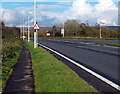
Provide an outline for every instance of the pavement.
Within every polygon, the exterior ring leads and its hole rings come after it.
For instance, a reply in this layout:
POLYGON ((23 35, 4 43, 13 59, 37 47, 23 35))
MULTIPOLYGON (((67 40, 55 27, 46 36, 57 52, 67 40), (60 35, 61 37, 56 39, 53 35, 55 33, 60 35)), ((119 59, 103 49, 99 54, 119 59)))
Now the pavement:
POLYGON ((7 83, 7 85, 3 93, 4 94, 10 94, 8 93, 15 94, 13 93, 18 94, 34 94, 34 79, 32 69, 32 65, 29 51, 28 50, 27 46, 24 42, 23 44, 23 48, 17 63, 14 68, 13 72, 7 83))
POLYGON ((119 52, 118 52, 120 48, 119 47, 107 46, 102 46, 94 44, 97 42, 112 43, 117 43, 117 41, 115 40, 87 40, 71 39, 39 39, 39 43, 40 43, 50 48, 63 54, 63 55, 67 56, 72 59, 85 66, 99 74, 113 82, 119 85, 120 83, 119 84, 120 79, 119 75, 118 75, 120 71, 119 70, 120 66, 119 57, 120 57, 119 52))

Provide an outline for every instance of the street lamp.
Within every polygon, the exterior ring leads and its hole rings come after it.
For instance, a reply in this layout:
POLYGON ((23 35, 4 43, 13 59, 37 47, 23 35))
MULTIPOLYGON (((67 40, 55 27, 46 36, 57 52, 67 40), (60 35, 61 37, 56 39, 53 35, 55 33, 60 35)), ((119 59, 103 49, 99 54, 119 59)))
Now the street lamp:
MULTIPOLYGON (((34 26, 35 26, 37 22, 36 15, 36 0, 34 0, 34 26)), ((37 48, 37 30, 35 30, 34 33, 34 48, 37 48)))
POLYGON ((25 26, 24 22, 24 18, 22 23, 23 31, 23 36, 22 37, 24 41, 24 33, 25 31, 24 24, 25 26))
POLYGON ((98 22, 100 26, 100 38, 102 38, 102 24, 105 24, 99 19, 98 18, 98 22))
POLYGON ((100 38, 102 38, 102 28, 100 24, 100 38))
POLYGON ((29 24, 29 13, 28 15, 28 42, 30 42, 30 35, 29 24))

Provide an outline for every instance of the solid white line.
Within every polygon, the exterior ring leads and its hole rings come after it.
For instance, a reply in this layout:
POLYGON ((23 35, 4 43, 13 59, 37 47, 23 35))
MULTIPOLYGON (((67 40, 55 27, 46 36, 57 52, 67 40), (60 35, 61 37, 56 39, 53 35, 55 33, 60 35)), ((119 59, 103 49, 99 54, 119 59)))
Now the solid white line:
POLYGON ((106 45, 102 45, 105 47, 115 48, 119 49, 117 48, 120 48, 120 47, 110 46, 106 45))
POLYGON ((52 49, 46 46, 39 43, 38 42, 39 45, 51 51, 52 52, 53 52, 58 55, 69 61, 74 64, 86 71, 98 78, 111 86, 120 91, 120 86, 111 81, 106 78, 102 76, 97 73, 96 73, 93 71, 80 64, 75 61, 74 61, 71 59, 63 55, 56 51, 55 51, 52 49))

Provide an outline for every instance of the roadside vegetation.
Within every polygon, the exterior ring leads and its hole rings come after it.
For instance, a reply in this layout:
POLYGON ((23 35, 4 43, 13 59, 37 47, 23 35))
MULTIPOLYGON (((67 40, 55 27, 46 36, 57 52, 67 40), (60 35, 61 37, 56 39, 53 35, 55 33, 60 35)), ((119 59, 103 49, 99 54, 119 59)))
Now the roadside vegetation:
MULTIPOLYGON (((94 24, 96 25, 90 26, 87 22, 87 24, 80 22, 82 23, 75 21, 77 20, 69 20, 65 22, 64 25, 63 27, 63 25, 59 26, 55 25, 52 27, 42 28, 42 29, 38 31, 38 37, 51 38, 63 38, 61 34, 61 30, 64 26, 65 32, 65 36, 64 38, 80 39, 106 39, 117 40, 119 39, 120 41, 120 27, 111 27, 111 28, 107 26, 102 26, 102 30, 101 28, 102 34, 102 38, 98 38, 100 37, 100 25, 98 24, 94 24), (47 34, 48 33, 51 35, 47 36, 47 34)), ((32 30, 31 36, 33 36, 33 32, 32 30)))
POLYGON ((26 41, 27 44, 31 55, 32 63, 32 67, 34 76, 35 86, 35 92, 90 92, 88 93, 93 92, 99 92, 96 90, 86 82, 82 79, 74 72, 67 66, 60 61, 58 60, 52 55, 47 51, 40 47, 39 47, 35 49, 33 48, 33 44, 32 42, 28 42, 26 41))
POLYGON ((2 45, 2 88, 4 89, 6 85, 6 83, 10 76, 12 72, 15 65, 16 64, 19 57, 20 53, 22 49, 21 39, 20 41, 19 37, 20 31, 18 28, 14 27, 10 27, 4 26, 6 25, 2 22, 0 22, 0 25, 2 25, 2 42, 3 40, 2 45))
POLYGON ((95 43, 99 45, 104 45, 113 46, 120 47, 120 46, 119 42, 118 44, 112 43, 95 43))
POLYGON ((55 38, 51 37, 48 37, 52 39, 53 38, 54 39, 62 39, 60 38, 65 39, 78 39, 91 40, 120 40, 120 39, 116 38, 107 38, 103 37, 105 38, 101 37, 103 38, 95 37, 78 37, 73 36, 69 37, 53 37, 55 38))

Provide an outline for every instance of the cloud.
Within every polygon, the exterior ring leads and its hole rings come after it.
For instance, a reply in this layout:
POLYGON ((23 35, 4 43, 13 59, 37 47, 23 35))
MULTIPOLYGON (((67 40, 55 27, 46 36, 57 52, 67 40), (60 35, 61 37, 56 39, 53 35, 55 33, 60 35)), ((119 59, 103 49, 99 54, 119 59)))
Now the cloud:
POLYGON ((64 6, 60 5, 49 5, 39 4, 41 5, 37 5, 37 6, 38 11, 39 9, 44 10, 48 10, 58 8, 59 9, 60 8, 64 8, 64 6))
POLYGON ((9 24, 9 26, 17 25, 20 24, 20 20, 22 16, 19 15, 21 14, 14 12, 16 11, 10 10, 12 11, 8 10, 4 10, 3 15, 4 15, 3 18, 2 18, 5 23, 5 24, 9 24))
MULTIPOLYGON (((86 22, 90 24, 91 25, 93 25, 98 22, 98 18, 99 19, 107 25, 118 25, 118 9, 113 0, 98 0, 98 3, 94 5, 90 5, 92 4, 88 3, 88 0, 74 0, 71 7, 66 10, 62 12, 55 11, 51 11, 52 9, 56 9, 57 10, 61 9, 65 7, 64 5, 46 5, 42 4, 37 6, 37 14, 38 22, 39 22, 41 26, 50 26, 58 24, 62 24, 67 20, 73 19, 77 20, 81 22, 86 22)), ((22 18, 26 18, 27 16, 27 12, 29 8, 29 13, 31 25, 33 24, 33 7, 25 8, 27 7, 23 7, 21 8, 17 8, 16 11, 9 10, 3 10, 7 12, 5 12, 4 21, 6 18, 6 23, 10 24, 13 23, 13 25, 20 25, 21 19, 22 18), (17 12, 18 9, 19 12, 17 12)), ((61 0, 64 1, 66 2, 66 0, 61 0)), ((47 1, 49 0, 45 0, 47 1)), ((57 1, 59 0, 55 0, 57 1)))
POLYGON ((4 15, 3 16, 4 9, 2 8, 0 8, 0 20, 2 20, 2 19, 4 15))
MULTIPOLYGON (((13 10, 6 9, 0 8, 0 12, 1 10, 0 14, 1 18, 0 20, 4 21, 4 23, 8 26, 20 26, 23 20, 27 20, 27 14, 25 13, 26 12, 21 10, 20 12, 13 10)), ((30 13, 29 12, 29 14, 30 14, 30 13)), ((33 17, 32 16, 32 18, 33 18, 33 17)))
MULTIPOLYGON (((36 0, 38 2, 72 2, 76 0, 74 0, 36 0)), ((0 1, 7 2, 33 2, 34 0, 15 0, 17 1, 13 0, 2 0, 0 1)), ((99 0, 86 0, 89 2, 97 2, 99 0)), ((119 0, 112 0, 115 2, 119 2, 119 0)), ((108 0, 103 0, 106 1, 108 0)), ((83 0, 79 0, 81 1, 83 0)))
MULTIPOLYGON (((75 0, 73 0, 36 0, 38 2, 71 2, 75 0)), ((16 0, 18 1, 12 0, 6 0, 2 2, 33 2, 34 0, 16 0)))
POLYGON ((49 18, 55 18, 56 22, 55 24, 58 23, 62 23, 67 20, 73 19, 78 20, 82 22, 86 22, 90 24, 91 25, 93 25, 98 22, 98 19, 102 20, 100 21, 105 23, 103 24, 106 25, 118 25, 118 9, 117 7, 112 0, 98 0, 98 3, 94 5, 94 6, 89 3, 87 3, 87 0, 83 0, 79 1, 80 0, 75 0, 72 5, 72 7, 68 10, 62 13, 55 13, 47 12, 46 15, 48 15, 49 18))
POLYGON ((94 5, 94 6, 88 3, 87 4, 87 0, 82 0, 80 3, 79 0, 75 0, 73 3, 72 8, 68 11, 66 12, 66 16, 68 13, 68 17, 72 19, 79 19, 83 22, 89 21, 88 22, 91 24, 95 24, 99 18, 100 19, 102 20, 100 21, 104 20, 106 25, 115 25, 117 24, 118 16, 117 18, 118 14, 118 8, 117 8, 112 0, 99 0, 98 3, 99 4, 94 5))

